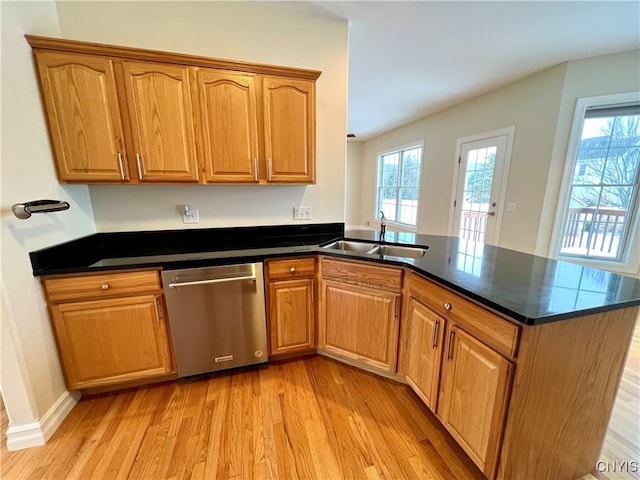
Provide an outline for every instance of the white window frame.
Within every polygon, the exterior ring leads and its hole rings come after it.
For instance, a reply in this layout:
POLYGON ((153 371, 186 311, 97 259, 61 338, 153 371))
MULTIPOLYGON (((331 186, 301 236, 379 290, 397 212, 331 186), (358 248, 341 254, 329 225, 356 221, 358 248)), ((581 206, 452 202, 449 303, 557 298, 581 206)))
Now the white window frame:
POLYGON ((548 256, 554 258, 625 273, 639 273, 640 251, 640 194, 630 209, 631 218, 629 224, 625 248, 619 260, 582 257, 566 256, 560 254, 561 242, 568 211, 569 193, 571 188, 573 175, 577 159, 578 148, 585 116, 587 109, 591 107, 603 107, 640 101, 640 91, 600 96, 578 98, 576 103, 563 174, 561 187, 558 199, 553 231, 548 256))
MULTIPOLYGON (((420 206, 420 192, 422 184, 422 176, 424 161, 425 140, 410 143, 397 147, 391 148, 378 152, 376 155, 377 170, 375 190, 376 189, 374 212, 373 216, 379 223, 381 219, 379 207, 380 203, 379 193, 382 171, 381 165, 382 157, 396 152, 401 153, 402 151, 414 149, 419 147, 421 149, 420 156, 420 170, 418 188, 418 195, 416 217, 416 225, 407 224, 393 220, 387 219, 387 225, 390 225, 398 229, 413 232, 417 231, 418 225, 420 206)), ((400 156, 400 166, 401 164, 401 155, 400 156)))

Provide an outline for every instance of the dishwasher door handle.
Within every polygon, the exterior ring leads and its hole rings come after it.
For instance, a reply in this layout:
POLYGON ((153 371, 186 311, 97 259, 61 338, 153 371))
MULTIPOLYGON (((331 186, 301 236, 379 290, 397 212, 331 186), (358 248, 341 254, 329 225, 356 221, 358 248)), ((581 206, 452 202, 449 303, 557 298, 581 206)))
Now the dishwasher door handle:
POLYGON ((216 279, 202 280, 198 281, 182 282, 173 282, 169 284, 169 288, 177 288, 191 286, 196 286, 201 285, 223 283, 240 281, 245 280, 249 280, 256 281, 256 275, 249 275, 251 276, 232 277, 228 278, 216 279))

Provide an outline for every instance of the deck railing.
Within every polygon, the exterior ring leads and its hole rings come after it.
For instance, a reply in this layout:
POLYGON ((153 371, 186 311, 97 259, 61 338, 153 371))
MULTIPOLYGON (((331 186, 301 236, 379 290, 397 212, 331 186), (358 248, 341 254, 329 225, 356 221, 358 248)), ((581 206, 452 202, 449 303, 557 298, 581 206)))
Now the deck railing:
POLYGON ((599 256, 613 256, 617 255, 618 246, 624 230, 626 210, 618 209, 598 209, 590 207, 569 208, 561 252, 566 253, 572 253, 599 256))
POLYGON ((488 213, 486 212, 471 211, 463 210, 461 225, 459 234, 460 238, 476 242, 484 242, 484 238, 486 229, 486 225, 488 213))

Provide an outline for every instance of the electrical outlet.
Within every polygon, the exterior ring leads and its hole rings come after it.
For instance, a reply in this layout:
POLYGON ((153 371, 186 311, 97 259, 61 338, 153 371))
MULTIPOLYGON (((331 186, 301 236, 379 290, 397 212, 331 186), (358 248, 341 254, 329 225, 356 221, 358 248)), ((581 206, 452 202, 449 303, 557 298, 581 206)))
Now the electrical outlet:
POLYGON ((312 207, 308 206, 301 206, 299 207, 294 207, 293 212, 293 218, 296 220, 308 220, 312 218, 312 207))
POLYGON ((514 202, 507 202, 507 209, 505 209, 509 212, 513 212, 516 211, 516 203, 514 202))
POLYGON ((183 209, 182 218, 184 224, 194 224, 199 223, 199 213, 198 209, 192 209, 189 205, 185 205, 183 209))

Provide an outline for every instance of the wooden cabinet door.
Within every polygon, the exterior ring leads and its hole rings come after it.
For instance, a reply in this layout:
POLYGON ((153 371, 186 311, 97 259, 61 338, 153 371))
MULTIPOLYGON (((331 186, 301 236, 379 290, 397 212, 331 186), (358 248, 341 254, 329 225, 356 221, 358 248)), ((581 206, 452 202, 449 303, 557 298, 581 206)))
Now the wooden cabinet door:
POLYGON ((274 77, 265 77, 263 81, 264 128, 265 152, 268 182, 294 183, 315 183, 315 85, 313 81, 296 80, 274 77))
POLYGON ((198 182, 198 173, 190 80, 191 72, 188 67, 147 62, 136 62, 124 61, 123 66, 128 110, 131 126, 137 171, 140 181, 181 182, 198 182))
POLYGON ((513 365, 505 358, 455 326, 450 326, 447 330, 447 342, 442 373, 438 415, 447 429, 485 474, 489 479, 494 477, 505 419, 507 403, 513 369, 513 365))
POLYGON ((269 302, 270 354, 280 354, 312 349, 315 347, 315 328, 313 279, 300 279, 296 280, 269 282, 269 302))
POLYGON ((398 332, 398 310, 399 294, 377 289, 324 280, 322 297, 323 301, 321 323, 319 331, 319 347, 331 353, 386 371, 395 371, 396 363, 398 332))
POLYGON ((119 109, 112 61, 105 57, 54 52, 35 52, 36 59, 54 154, 58 177, 62 181, 103 182, 118 182, 130 179, 124 157, 123 131, 119 109))
POLYGON ((51 307, 53 322, 68 388, 72 390, 91 387, 110 385, 138 379, 166 374, 172 371, 171 356, 161 297, 157 295, 142 295, 130 297, 58 304, 51 307))
POLYGON ((408 312, 404 318, 405 324, 403 325, 406 351, 401 352, 403 359, 403 373, 408 383, 432 411, 436 411, 437 404, 445 321, 431 310, 411 297, 408 303, 408 312))
POLYGON ((210 69, 200 69, 198 72, 199 110, 205 177, 205 181, 226 183, 241 182, 255 183, 259 181, 258 156, 257 102, 256 96, 255 76, 247 74, 238 74, 210 69))

